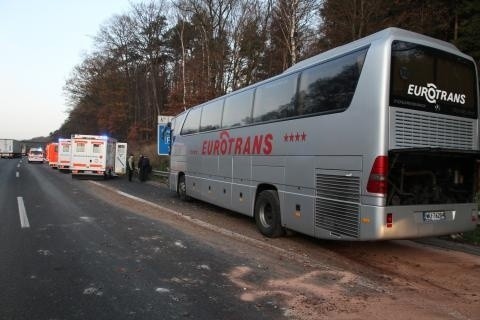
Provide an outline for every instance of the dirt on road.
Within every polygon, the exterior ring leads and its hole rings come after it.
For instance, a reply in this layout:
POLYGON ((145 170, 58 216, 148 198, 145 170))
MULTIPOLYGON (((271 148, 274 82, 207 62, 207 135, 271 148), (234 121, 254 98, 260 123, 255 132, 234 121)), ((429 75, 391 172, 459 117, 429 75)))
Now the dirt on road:
POLYGON ((480 319, 480 256, 438 248, 410 241, 354 242, 338 242, 318 240, 295 234, 276 239, 268 239, 259 234, 252 219, 195 201, 187 204, 179 204, 174 199, 160 206, 138 201, 96 184, 92 186, 92 192, 118 206, 153 219, 157 219, 210 245, 236 256, 244 258, 244 263, 219 276, 226 277, 239 289, 239 299, 248 303, 253 303, 260 310, 265 306, 280 308, 287 318, 297 319, 480 319))

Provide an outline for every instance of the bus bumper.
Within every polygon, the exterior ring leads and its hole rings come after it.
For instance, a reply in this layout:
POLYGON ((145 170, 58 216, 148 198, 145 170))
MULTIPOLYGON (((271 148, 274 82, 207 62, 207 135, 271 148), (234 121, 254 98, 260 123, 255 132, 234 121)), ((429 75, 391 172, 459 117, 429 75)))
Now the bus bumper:
POLYGON ((394 206, 386 207, 362 206, 360 221, 360 240, 397 239, 407 239, 445 235, 475 230, 478 220, 478 211, 477 204, 474 203, 470 204, 456 204, 416 206, 394 206))

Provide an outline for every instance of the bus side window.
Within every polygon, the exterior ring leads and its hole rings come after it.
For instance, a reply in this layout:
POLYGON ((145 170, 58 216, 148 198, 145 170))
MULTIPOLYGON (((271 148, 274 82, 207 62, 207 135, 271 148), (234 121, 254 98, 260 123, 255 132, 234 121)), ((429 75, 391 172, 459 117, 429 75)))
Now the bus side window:
POLYGON ((172 119, 171 126, 171 132, 172 136, 175 136, 179 134, 181 129, 181 127, 185 119, 187 112, 183 112, 178 116, 176 118, 172 119))
POLYGON ((305 70, 302 73, 300 81, 298 115, 305 115, 326 112, 342 111, 349 107, 355 91, 361 71, 367 50, 364 49, 321 64, 305 70))
POLYGON ((182 135, 189 134, 197 133, 199 131, 200 121, 201 112, 202 108, 196 108, 192 110, 191 110, 188 114, 182 129, 181 132, 182 135))
POLYGON ((254 122, 260 122, 287 118, 295 116, 295 105, 298 74, 293 74, 270 82, 258 87, 255 94, 253 117, 254 122))
POLYGON ((212 130, 219 129, 221 125, 221 121, 223 104, 224 99, 222 99, 207 104, 203 106, 203 109, 201 117, 200 130, 201 132, 206 131, 212 130))
POLYGON ((226 98, 225 103, 222 122, 222 128, 226 128, 240 126, 245 125, 251 123, 251 111, 253 100, 253 89, 246 91, 230 96, 226 98))

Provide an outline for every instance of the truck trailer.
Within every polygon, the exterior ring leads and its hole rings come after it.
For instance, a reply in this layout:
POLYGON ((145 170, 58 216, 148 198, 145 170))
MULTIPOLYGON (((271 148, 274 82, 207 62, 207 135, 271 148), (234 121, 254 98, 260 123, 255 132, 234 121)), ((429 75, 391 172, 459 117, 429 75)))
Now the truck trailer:
POLYGON ((0 157, 3 158, 12 158, 21 157, 22 153, 22 147, 19 141, 12 139, 0 139, 0 157))

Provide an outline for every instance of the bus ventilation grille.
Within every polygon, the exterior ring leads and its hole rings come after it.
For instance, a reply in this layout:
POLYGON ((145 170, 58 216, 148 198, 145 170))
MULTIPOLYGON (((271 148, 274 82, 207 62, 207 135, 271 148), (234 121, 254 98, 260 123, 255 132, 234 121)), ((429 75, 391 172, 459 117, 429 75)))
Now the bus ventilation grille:
POLYGON ((359 236, 359 216, 360 178, 354 176, 336 175, 316 174, 315 222, 315 226, 332 232, 338 234, 356 238, 359 236))
POLYGON ((449 118, 431 114, 427 114, 399 111, 394 112, 394 139, 395 148, 420 147, 432 147, 462 149, 473 149, 473 138, 474 134, 473 121, 449 118))

